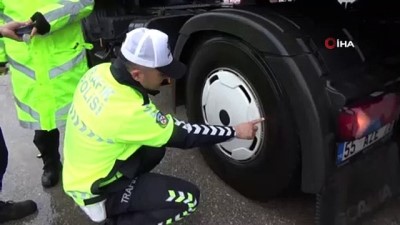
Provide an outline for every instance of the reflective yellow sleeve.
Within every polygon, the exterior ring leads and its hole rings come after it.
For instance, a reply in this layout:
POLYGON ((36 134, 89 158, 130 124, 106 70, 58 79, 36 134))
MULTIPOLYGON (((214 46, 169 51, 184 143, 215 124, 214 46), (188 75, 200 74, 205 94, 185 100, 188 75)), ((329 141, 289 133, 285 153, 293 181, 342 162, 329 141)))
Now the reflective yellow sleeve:
POLYGON ((124 121, 120 127, 117 135, 115 141, 120 142, 132 143, 149 146, 156 147, 160 147, 166 144, 171 137, 174 127, 174 121, 172 115, 165 115, 159 110, 151 103, 150 104, 140 107, 140 109, 134 111, 130 118, 130 121, 124 121))
POLYGON ((84 18, 89 15, 92 11, 94 6, 94 0, 61 0, 54 3, 49 4, 42 8, 37 11, 43 14, 46 20, 50 25, 50 32, 55 31, 69 24, 80 20, 84 18))

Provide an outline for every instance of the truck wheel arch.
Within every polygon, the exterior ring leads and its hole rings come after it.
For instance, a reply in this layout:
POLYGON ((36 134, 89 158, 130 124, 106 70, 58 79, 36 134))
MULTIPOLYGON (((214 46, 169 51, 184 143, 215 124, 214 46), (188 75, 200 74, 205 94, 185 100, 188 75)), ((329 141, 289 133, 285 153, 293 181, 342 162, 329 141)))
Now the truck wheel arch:
MULTIPOLYGON (((302 191, 309 193, 318 193, 325 182, 329 161, 329 156, 327 156, 331 149, 326 149, 332 144, 333 138, 329 131, 331 118, 328 118, 326 105, 321 105, 321 102, 316 95, 324 95, 323 85, 310 84, 308 79, 304 77, 303 73, 314 73, 309 76, 313 76, 318 72, 317 63, 311 57, 305 54, 306 48, 297 42, 296 38, 288 38, 288 34, 283 34, 283 30, 289 30, 292 32, 297 32, 294 25, 278 19, 279 24, 275 23, 277 21, 267 19, 254 13, 240 10, 223 9, 209 12, 194 16, 185 23, 182 27, 174 49, 174 55, 185 63, 190 57, 190 52, 195 50, 197 40, 203 36, 202 34, 211 34, 216 33, 230 35, 238 38, 255 49, 268 55, 283 56, 293 56, 303 54, 305 55, 301 60, 311 68, 304 67, 300 68, 296 61, 289 57, 278 57, 268 64, 272 70, 279 71, 280 75, 285 76, 279 79, 286 79, 283 85, 288 92, 287 94, 296 96, 296 101, 290 103, 299 131, 300 143, 302 151, 302 191), (316 120, 320 122, 317 123, 309 123, 316 120)), ((178 87, 183 84, 177 83, 178 87)), ((330 104, 326 102, 323 104, 330 104)))

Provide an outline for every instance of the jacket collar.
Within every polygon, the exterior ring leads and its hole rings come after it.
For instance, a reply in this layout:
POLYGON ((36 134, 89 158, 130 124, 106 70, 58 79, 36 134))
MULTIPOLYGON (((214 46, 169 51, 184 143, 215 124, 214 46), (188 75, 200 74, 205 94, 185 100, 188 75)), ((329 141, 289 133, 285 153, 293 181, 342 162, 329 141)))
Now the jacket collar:
POLYGON ((112 63, 110 69, 113 76, 116 81, 121 84, 124 85, 128 86, 138 91, 142 94, 144 101, 143 105, 146 105, 150 103, 149 99, 148 94, 153 95, 153 96, 159 93, 159 91, 151 90, 145 88, 138 82, 134 80, 133 80, 129 72, 127 71, 125 66, 120 58, 116 58, 112 63))

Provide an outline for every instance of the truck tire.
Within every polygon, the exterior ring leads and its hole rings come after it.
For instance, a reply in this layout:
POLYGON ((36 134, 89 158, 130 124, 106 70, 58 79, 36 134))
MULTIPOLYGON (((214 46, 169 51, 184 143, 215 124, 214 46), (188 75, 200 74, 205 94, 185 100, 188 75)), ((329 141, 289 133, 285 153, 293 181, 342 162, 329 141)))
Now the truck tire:
POLYGON ((280 89, 272 73, 268 70, 266 65, 256 52, 240 41, 234 38, 222 36, 215 36, 201 42, 194 52, 190 60, 186 88, 186 105, 189 121, 196 123, 206 123, 212 125, 233 125, 262 117, 266 119, 259 127, 255 140, 242 140, 236 139, 217 145, 201 148, 201 152, 207 163, 216 174, 229 185, 248 198, 264 201, 290 190, 299 185, 300 152, 296 132, 284 91, 280 89))

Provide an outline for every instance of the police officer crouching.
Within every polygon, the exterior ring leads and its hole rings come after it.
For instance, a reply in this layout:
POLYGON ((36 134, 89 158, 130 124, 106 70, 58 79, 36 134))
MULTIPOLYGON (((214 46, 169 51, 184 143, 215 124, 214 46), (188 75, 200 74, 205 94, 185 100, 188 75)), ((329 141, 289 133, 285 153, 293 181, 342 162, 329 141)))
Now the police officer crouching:
POLYGON ((154 94, 164 80, 170 78, 177 79, 182 77, 186 71, 185 65, 173 59, 168 46, 168 36, 161 31, 144 28, 138 28, 128 33, 121 47, 121 55, 112 63, 104 63, 91 68, 83 77, 77 87, 69 115, 65 132, 63 182, 65 192, 70 196, 93 221, 98 222, 106 220, 111 223, 120 225, 129 224, 170 224, 194 212, 199 202, 199 189, 194 185, 181 179, 149 172, 163 159, 167 147, 189 148, 224 142, 232 138, 253 139, 261 119, 240 124, 234 127, 201 125, 201 133, 195 126, 160 112, 149 98, 147 94, 154 94))

